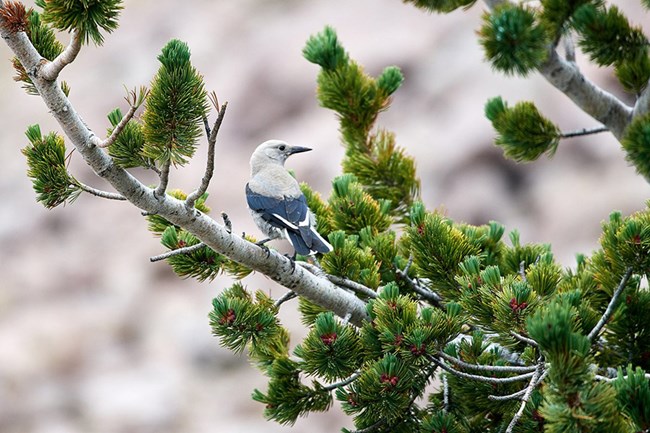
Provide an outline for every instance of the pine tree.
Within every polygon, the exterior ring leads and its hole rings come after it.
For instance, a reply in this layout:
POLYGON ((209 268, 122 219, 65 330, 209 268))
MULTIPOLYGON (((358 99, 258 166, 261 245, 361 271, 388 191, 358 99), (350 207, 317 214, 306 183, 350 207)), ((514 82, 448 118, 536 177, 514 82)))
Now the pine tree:
MULTIPOLYGON (((149 88, 126 92, 127 112, 112 110, 105 140, 91 133, 73 109, 51 111, 63 131, 43 135, 38 125, 29 126, 24 153, 38 201, 48 208, 71 202, 82 192, 113 200, 127 200, 144 211, 150 229, 167 251, 151 260, 167 260, 177 275, 209 281, 226 272, 236 281, 214 299, 208 321, 220 344, 236 352, 246 351, 253 362, 269 379, 267 389, 252 392, 268 419, 289 424, 313 411, 328 411, 336 398, 359 432, 650 432, 650 321, 650 200, 646 209, 625 217, 615 210, 602 225, 600 248, 589 256, 579 254, 576 269, 562 269, 547 244, 522 244, 516 229, 504 240, 505 227, 497 222, 479 226, 460 223, 429 209, 420 201, 415 162, 397 143, 396 135, 378 126, 378 114, 386 109, 405 78, 397 67, 389 66, 377 77, 369 76, 344 48, 333 28, 328 27, 308 39, 302 55, 318 67, 317 94, 320 105, 337 113, 345 153, 341 175, 332 181, 332 191, 326 200, 306 184, 300 185, 312 210, 318 215, 318 231, 328 238, 334 250, 315 259, 300 257, 296 262, 231 233, 230 219, 222 214, 223 225, 209 217, 207 189, 213 175, 216 138, 227 107, 206 91, 203 78, 191 63, 189 46, 180 40, 171 40, 158 55, 161 66, 149 88), (192 158, 205 131, 209 161, 198 189, 188 193, 168 188, 171 172, 192 158), (71 142, 91 168, 119 191, 113 194, 86 186, 67 171, 66 140, 71 142), (276 315, 285 302, 296 296, 308 336, 290 352, 289 334, 276 315), (261 272, 291 290, 279 299, 246 288, 240 280, 253 271, 261 272), (125 170, 136 167, 154 171, 161 181, 154 187, 145 186, 125 170), (139 120, 133 115, 144 104, 144 114, 139 120), (438 379, 434 392, 426 386, 438 379), (217 118, 209 125, 210 110, 217 118)), ((554 152, 567 136, 610 131, 620 142, 628 160, 642 176, 650 180, 650 46, 642 29, 633 26, 619 9, 600 0, 542 0, 538 5, 490 0, 477 35, 495 71, 525 76, 536 70, 604 126, 576 133, 564 133, 528 100, 510 105, 497 95, 486 103, 484 111, 496 130, 495 142, 508 158, 527 163, 554 152), (596 65, 611 66, 621 85, 637 99, 632 108, 594 85, 577 69, 569 35, 577 35, 578 46, 596 65), (567 46, 565 59, 556 50, 562 41, 567 46)), ((90 40, 100 46, 106 33, 117 29, 121 1, 38 1, 39 11, 27 10, 20 3, 0 0, 0 27, 3 38, 16 55, 12 62, 28 94, 39 95, 48 106, 70 106, 67 85, 58 82, 58 74, 90 40), (72 42, 64 49, 53 30, 72 32, 72 42)), ((475 0, 407 0, 423 10, 445 13, 475 5, 475 0)))

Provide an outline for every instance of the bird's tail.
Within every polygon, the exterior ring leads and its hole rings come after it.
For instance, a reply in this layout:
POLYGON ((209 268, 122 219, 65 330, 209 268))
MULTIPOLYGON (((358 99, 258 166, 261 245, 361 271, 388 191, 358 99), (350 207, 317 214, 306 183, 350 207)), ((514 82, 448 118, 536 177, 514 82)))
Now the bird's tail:
POLYGON ((332 247, 314 228, 301 226, 298 231, 287 231, 288 237, 297 254, 304 255, 309 255, 317 253, 326 253, 332 251, 332 247))

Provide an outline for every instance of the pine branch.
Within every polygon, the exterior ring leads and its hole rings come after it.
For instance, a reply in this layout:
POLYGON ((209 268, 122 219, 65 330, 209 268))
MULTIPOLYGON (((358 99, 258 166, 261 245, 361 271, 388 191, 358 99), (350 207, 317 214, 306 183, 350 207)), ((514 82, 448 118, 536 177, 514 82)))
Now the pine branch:
MULTIPOLYGON (((237 236, 227 232, 225 228, 204 214, 197 214, 194 210, 186 208, 183 202, 165 194, 157 195, 155 191, 143 184, 122 168, 116 165, 111 158, 96 146, 90 146, 92 134, 58 85, 40 77, 41 57, 24 32, 13 33, 2 27, 0 31, 3 39, 17 57, 26 70, 30 72, 35 86, 50 112, 70 141, 95 173, 106 180, 121 194, 138 208, 151 214, 156 214, 191 233, 213 250, 228 257, 234 261, 261 273, 309 300, 333 312, 341 317, 351 314, 350 323, 359 326, 367 319, 366 304, 354 295, 340 290, 327 279, 313 274, 298 266, 292 266, 290 260, 274 252, 268 256, 264 250, 237 236)), ((4 2, 0 0, 0 7, 4 6, 4 2)))
POLYGON ((544 363, 542 359, 538 363, 536 371, 534 372, 529 384, 522 398, 522 402, 519 409, 514 416, 506 429, 505 433, 511 433, 521 417, 523 413, 533 391, 538 383, 538 379, 543 371, 544 363))
MULTIPOLYGON (((600 381, 610 383, 616 380, 619 377, 608 377, 600 375, 594 375, 594 379, 600 381)), ((645 378, 650 380, 650 373, 645 373, 644 376, 645 378)), ((621 378, 626 379, 629 377, 626 375, 621 378)))
POLYGON ((447 375, 442 375, 443 395, 443 410, 446 414, 447 413, 449 409, 450 400, 449 399, 449 387, 447 375))
MULTIPOLYGON (((609 128, 616 138, 620 140, 627 126, 631 120, 633 112, 631 108, 610 93, 600 88, 582 74, 574 62, 560 57, 554 46, 550 46, 547 60, 538 68, 539 72, 555 87, 570 98, 579 108, 609 128)), ((494 9, 500 4, 507 2, 509 0, 484 0, 490 9, 494 9)))
POLYGON ((159 177, 160 179, 158 187, 154 191, 154 197, 164 197, 168 184, 169 180, 169 176, 170 170, 171 160, 167 160, 169 161, 164 162, 162 167, 160 171, 159 177))
POLYGON ((632 109, 610 93, 603 90, 583 75, 575 65, 561 58, 556 51, 552 49, 547 60, 539 69, 542 74, 552 85, 565 94, 582 110, 609 128, 616 138, 620 140, 632 116, 632 109))
POLYGON ((298 295, 294 292, 292 291, 288 291, 290 292, 285 293, 282 297, 278 298, 274 304, 275 307, 278 308, 284 303, 288 301, 297 297, 298 295))
POLYGON ((150 262, 156 262, 164 260, 171 257, 183 254, 190 254, 206 246, 202 241, 198 243, 193 245, 172 250, 162 254, 155 256, 150 257, 150 262))
POLYGON ((437 365, 446 371, 459 377, 494 384, 500 384, 511 383, 526 380, 532 377, 536 372, 525 373, 520 375, 502 378, 489 377, 465 373, 454 369, 443 362, 432 356, 428 358, 437 365))
POLYGON ((590 341, 594 341, 613 313, 617 303, 618 299, 625 288, 629 279, 632 275, 633 268, 630 265, 626 270, 618 286, 615 290, 609 303, 605 311, 598 322, 587 336, 590 341))
POLYGON ((569 62, 575 64, 576 62, 575 45, 574 40, 571 33, 567 33, 567 34, 563 36, 562 40, 565 53, 565 59, 569 62))
POLYGON ((52 61, 43 66, 40 73, 44 80, 55 81, 64 67, 73 62, 80 51, 82 45, 83 39, 82 33, 78 29, 73 29, 71 33, 71 39, 68 46, 52 61))
POLYGON ((538 343, 534 340, 532 339, 519 334, 514 331, 510 331, 510 335, 516 339, 522 342, 530 345, 534 347, 538 347, 538 343))
POLYGON ((458 366, 464 368, 472 369, 480 371, 489 372, 501 372, 524 373, 529 373, 534 371, 538 367, 534 366, 527 367, 521 366, 498 366, 474 364, 468 363, 445 353, 440 351, 441 352, 436 352, 438 356, 448 361, 453 363, 458 366))
MULTIPOLYGON (((227 106, 227 102, 225 102, 218 111, 218 116, 213 126, 208 138, 208 154, 206 170, 199 188, 190 194, 188 196, 186 200, 186 206, 190 208, 194 207, 196 200, 206 192, 213 175, 214 171, 215 148, 217 135, 225 114, 227 106)), ((206 132, 210 129, 207 127, 206 132)))
POLYGON ((360 377, 362 373, 361 371, 357 371, 348 378, 344 380, 334 383, 328 385, 323 388, 327 391, 331 391, 341 387, 347 386, 348 385, 354 381, 359 377, 360 377))
POLYGON ((438 294, 423 286, 416 282, 408 276, 408 271, 413 262, 413 256, 411 256, 404 270, 396 269, 396 273, 399 277, 404 279, 415 292, 419 294, 422 298, 437 308, 444 309, 444 305, 442 303, 442 298, 438 294))
POLYGON ((124 201, 126 199, 123 195, 105 191, 99 190, 79 182, 78 184, 81 189, 86 192, 98 197, 107 199, 124 201))
POLYGON ((634 118, 642 116, 646 114, 650 113, 650 78, 645 87, 639 96, 635 104, 633 111, 633 116, 634 118))
POLYGON ((374 299, 378 296, 375 291, 357 282, 341 277, 328 274, 318 267, 306 262, 296 262, 298 265, 303 267, 313 274, 324 277, 336 285, 353 291, 364 296, 374 299))

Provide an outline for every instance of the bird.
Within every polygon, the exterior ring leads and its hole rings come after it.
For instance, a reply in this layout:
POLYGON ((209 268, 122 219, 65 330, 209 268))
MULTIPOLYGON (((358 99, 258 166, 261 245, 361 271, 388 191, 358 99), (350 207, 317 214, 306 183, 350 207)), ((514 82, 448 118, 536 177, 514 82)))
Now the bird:
POLYGON ((296 180, 284 167, 286 160, 292 155, 313 150, 307 147, 291 146, 282 140, 268 140, 258 146, 253 153, 250 159, 251 177, 245 187, 247 203, 251 214, 254 221, 267 238, 257 242, 257 245, 266 248, 264 244, 269 241, 280 238, 287 239, 294 248, 294 259, 297 254, 308 256, 317 253, 326 253, 332 251, 332 247, 316 230, 316 217, 308 207, 305 197, 296 180))

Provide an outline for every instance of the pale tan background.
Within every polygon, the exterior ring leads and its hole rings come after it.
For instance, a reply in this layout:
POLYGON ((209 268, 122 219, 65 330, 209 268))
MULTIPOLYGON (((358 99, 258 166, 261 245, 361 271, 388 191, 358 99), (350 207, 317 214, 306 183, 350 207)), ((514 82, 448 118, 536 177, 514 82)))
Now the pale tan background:
MULTIPOLYGON (((147 84, 159 66, 155 57, 171 37, 189 42, 195 66, 204 74, 207 85, 231 104, 218 140, 216 171, 209 201, 214 210, 229 212, 236 230, 258 234, 246 212, 243 189, 248 173, 248 156, 258 143, 273 137, 316 149, 290 162, 299 177, 327 196, 342 154, 334 114, 319 107, 314 96, 317 67, 303 60, 300 52, 308 36, 332 24, 351 55, 375 75, 391 63, 401 67, 407 80, 395 96, 392 109, 380 117, 380 125, 396 132, 399 144, 417 159, 423 199, 430 209, 443 206, 452 218, 478 224, 494 219, 521 231, 523 242, 550 242, 562 263, 572 267, 574 252, 589 252, 596 247, 600 224, 614 208, 629 213, 642 208, 650 189, 626 162, 617 142, 608 134, 562 142, 554 158, 521 166, 506 161, 491 143, 493 132, 482 111, 488 97, 501 95, 510 102, 534 99, 542 112, 568 130, 597 125, 536 74, 527 79, 508 79, 492 72, 483 59, 475 35, 483 5, 446 16, 425 14, 396 0, 151 1, 126 0, 118 31, 107 37, 104 47, 85 47, 74 64, 62 74, 72 87, 71 100, 91 128, 100 132, 106 128, 105 114, 117 106, 125 107, 122 88, 147 84)), ((138 211, 131 206, 84 196, 71 206, 48 211, 36 203, 19 149, 25 145, 24 131, 29 124, 39 122, 44 132, 56 128, 40 99, 25 94, 11 79, 10 52, 0 43, 0 198, 0 432, 60 433, 67 432, 330 432, 352 424, 337 410, 298 421, 294 429, 263 421, 262 406, 249 400, 254 387, 266 388, 264 378, 244 359, 221 349, 210 333, 207 317, 212 298, 231 281, 226 276, 205 284, 176 278, 164 263, 150 264, 147 258, 163 250, 148 233, 138 211)), ((171 175, 172 186, 193 189, 201 177, 205 158, 203 145, 194 164, 171 175)), ((74 155, 70 169, 82 181, 106 189, 74 155)), ((277 296, 285 291, 260 276, 246 279, 250 288, 262 288, 277 296)), ((595 80, 620 95, 608 71, 584 67, 595 80)), ((304 333, 298 324, 293 303, 284 307, 283 320, 298 337, 304 333)), ((647 18, 633 0, 618 1, 638 23, 647 18)), ((135 172, 147 183, 156 182, 152 175, 135 172)))

